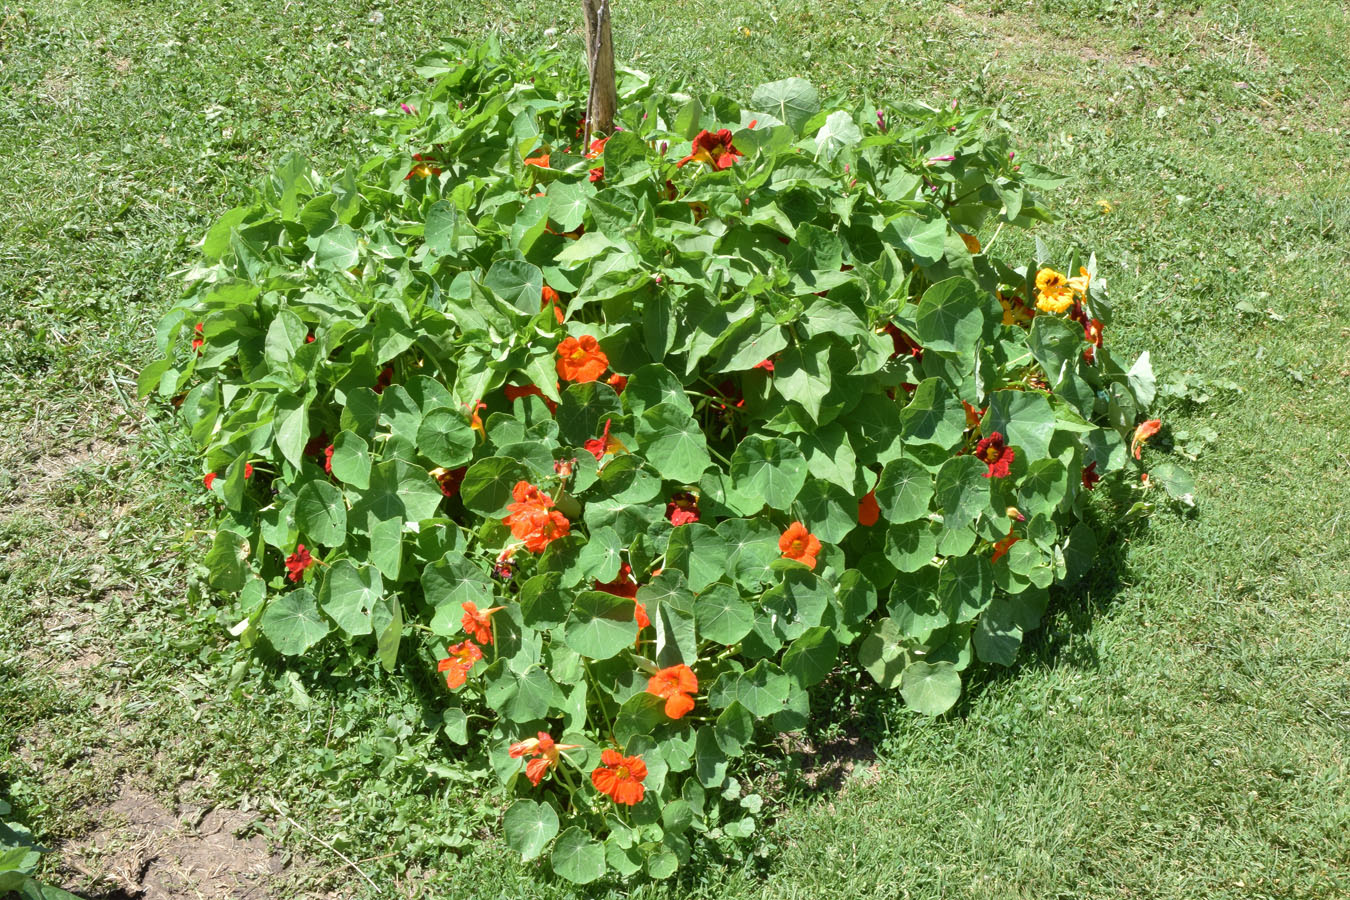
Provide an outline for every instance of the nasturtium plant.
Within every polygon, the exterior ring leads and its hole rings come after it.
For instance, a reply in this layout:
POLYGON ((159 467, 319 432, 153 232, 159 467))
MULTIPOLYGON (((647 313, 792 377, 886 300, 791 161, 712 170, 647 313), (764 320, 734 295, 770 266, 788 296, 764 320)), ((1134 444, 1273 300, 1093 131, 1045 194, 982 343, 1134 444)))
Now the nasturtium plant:
POLYGON ((1051 218, 1040 194, 1062 179, 1016 156, 985 110, 828 103, 797 77, 757 87, 748 103, 662 92, 639 72, 622 73, 617 130, 583 146, 584 75, 559 56, 513 57, 490 45, 451 47, 422 61, 429 88, 392 116, 373 155, 331 177, 290 154, 247 205, 228 212, 206 235, 185 295, 158 327, 164 357, 145 370, 139 389, 173 402, 202 455, 205 487, 219 503, 218 533, 205 559, 213 588, 237 600, 236 636, 292 656, 334 640, 375 655, 386 668, 436 666, 446 679, 446 733, 452 744, 477 743, 512 798, 502 830, 511 848, 579 884, 613 873, 664 878, 689 858, 694 841, 750 838, 762 799, 743 797, 736 772, 753 743, 810 721, 809 691, 849 661, 926 716, 949 711, 976 661, 1009 666, 1046 609, 1048 590, 1089 568, 1097 543, 1086 513, 1097 481, 1118 476, 1137 491, 1155 384, 1147 355, 1127 367, 1105 345, 1111 310, 1094 261, 1001 260, 990 251, 998 234, 1051 218), (418 642, 434 635, 439 663, 418 642))

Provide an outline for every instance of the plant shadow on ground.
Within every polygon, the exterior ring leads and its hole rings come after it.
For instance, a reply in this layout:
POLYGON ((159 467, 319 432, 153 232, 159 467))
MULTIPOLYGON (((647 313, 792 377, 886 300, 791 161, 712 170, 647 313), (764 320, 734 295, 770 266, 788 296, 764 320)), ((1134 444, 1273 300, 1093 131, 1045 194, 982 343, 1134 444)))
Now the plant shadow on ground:
MULTIPOLYGON (((847 662, 811 691, 813 716, 805 730, 781 737, 764 757, 757 777, 786 795, 807 798, 828 796, 840 792, 856 771, 871 772, 886 755, 877 751, 891 733, 904 727, 916 714, 906 708, 897 690, 880 687, 862 668, 847 662)), ((1026 635, 1014 664, 1007 666, 975 661, 964 671, 961 698, 941 719, 965 720, 990 690, 1017 680, 1032 672, 1063 667, 1096 672, 1101 662, 1090 635, 1099 618, 1109 615, 1118 596, 1131 584, 1129 545, 1148 534, 1148 519, 1138 519, 1107 528, 1100 515, 1090 514, 1088 523, 1103 536, 1093 565, 1074 585, 1052 587, 1050 601, 1039 627, 1026 635)), ((1108 498, 1111 505, 1126 502, 1127 493, 1122 487, 1108 498)), ((1159 509, 1156 515, 1175 515, 1170 509, 1159 509)))

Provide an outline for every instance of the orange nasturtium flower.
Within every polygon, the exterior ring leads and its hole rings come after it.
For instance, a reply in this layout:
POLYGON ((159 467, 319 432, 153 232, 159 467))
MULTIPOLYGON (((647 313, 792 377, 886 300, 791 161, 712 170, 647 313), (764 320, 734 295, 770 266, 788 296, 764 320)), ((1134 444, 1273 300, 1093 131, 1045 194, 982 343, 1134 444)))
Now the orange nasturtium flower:
POLYGON ((559 377, 564 380, 586 383, 598 380, 608 367, 609 363, 607 356, 593 336, 585 335, 579 338, 567 337, 558 345, 556 367, 559 377))
POLYGON ((666 715, 672 719, 679 719, 695 708, 693 696, 698 690, 697 677, 687 665, 679 664, 657 671, 649 680, 646 692, 666 700, 665 707, 666 715))
POLYGON ((1135 460, 1141 459, 1142 445, 1159 432, 1161 425, 1160 419, 1153 419, 1141 423, 1137 428, 1132 439, 1131 448, 1135 460))
POLYGON ((508 515, 501 521, 509 528, 516 539, 523 541, 526 549, 534 553, 541 553, 552 541, 565 536, 570 532, 570 521, 557 510, 551 509, 554 503, 548 495, 543 493, 535 486, 525 481, 518 481, 513 490, 514 502, 507 505, 508 515))
POLYGON ((880 512, 879 504, 876 497, 874 488, 859 501, 857 519, 860 525, 867 527, 875 525, 879 518, 880 512))
POLYGON ((602 752, 600 766, 593 770, 591 777, 594 785, 599 791, 611 797, 617 804, 634 805, 642 801, 645 791, 642 781, 647 776, 647 767, 639 756, 624 756, 612 749, 607 749, 602 752))
POLYGON ((982 247, 978 238, 974 235, 964 233, 960 233, 960 237, 971 255, 979 255, 981 251, 982 247))
POLYGON ((1072 306, 1074 299, 1074 291, 1065 275, 1053 269, 1046 268, 1039 270, 1036 278, 1037 296, 1037 308, 1042 311, 1056 314, 1065 312, 1072 306))
POLYGON ((548 733, 540 731, 536 738, 530 738, 513 744, 509 747, 508 754, 510 758, 517 759, 524 757, 528 758, 525 771, 527 777, 533 785, 537 786, 550 768, 557 764, 561 750, 579 749, 581 745, 558 745, 548 733))
POLYGON ((683 167, 687 162, 695 161, 707 163, 716 170, 723 170, 732 166, 744 154, 732 145, 733 134, 727 129, 721 129, 713 134, 704 129, 693 139, 690 154, 677 163, 677 167, 683 167))
POLYGON ((783 557, 796 560, 814 569, 821 549, 821 542, 799 521, 794 521, 780 537, 779 546, 783 557))
POLYGON ((524 166, 534 166, 544 168, 550 168, 550 162, 549 153, 545 151, 534 157, 524 159, 524 166))
POLYGON ((543 285, 541 293, 541 310, 547 306, 552 305, 555 317, 558 324, 563 324, 564 320, 564 315, 561 298, 557 291, 547 285, 543 285))
POLYGON ((461 620, 462 627, 467 634, 480 644, 489 645, 493 643, 493 635, 491 627, 491 615, 504 607, 500 606, 480 611, 474 602, 462 602, 464 614, 461 620))
POLYGON ((438 665, 438 672, 445 672, 447 685, 452 690, 460 687, 465 683, 469 672, 477 661, 483 658, 482 650, 470 640, 466 640, 458 644, 447 647, 448 656, 440 661, 438 665))
POLYGON ((1004 556, 1008 553, 1012 545, 1018 542, 1020 538, 1016 536, 1011 528, 1008 535, 994 544, 994 551, 990 561, 995 564, 1004 556))

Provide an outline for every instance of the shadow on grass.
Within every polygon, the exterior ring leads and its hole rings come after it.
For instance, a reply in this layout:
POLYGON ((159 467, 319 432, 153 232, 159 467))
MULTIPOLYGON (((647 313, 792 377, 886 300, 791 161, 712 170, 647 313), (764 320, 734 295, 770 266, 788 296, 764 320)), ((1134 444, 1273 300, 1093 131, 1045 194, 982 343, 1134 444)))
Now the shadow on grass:
MULTIPOLYGON (((859 667, 847 661, 811 692, 812 717, 804 731, 778 737, 775 753, 765 754, 763 776, 802 796, 819 796, 839 791, 857 769, 871 770, 879 759, 876 750, 895 730, 910 727, 915 714, 907 709, 898 691, 881 687, 859 667)), ((1098 619, 1108 614, 1122 590, 1130 583, 1129 545, 1148 532, 1146 519, 1105 528, 1101 516, 1091 514, 1087 523, 1101 536, 1094 564, 1075 584, 1051 587, 1049 604, 1039 627, 1025 636, 1020 652, 1011 667, 973 660, 964 671, 961 699, 940 719, 964 719, 990 690, 1024 676, 1027 672, 1062 667, 1093 671, 1101 664, 1089 635, 1098 619)), ((1124 490, 1108 499, 1108 506, 1123 510, 1129 506, 1124 490)))

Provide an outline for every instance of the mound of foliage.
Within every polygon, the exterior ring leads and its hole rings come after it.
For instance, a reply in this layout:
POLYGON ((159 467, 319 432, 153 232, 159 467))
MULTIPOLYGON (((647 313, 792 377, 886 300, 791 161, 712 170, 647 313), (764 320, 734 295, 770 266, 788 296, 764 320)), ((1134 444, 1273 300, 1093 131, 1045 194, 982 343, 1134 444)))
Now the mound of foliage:
POLYGON ((735 772, 752 745, 809 722, 809 691, 850 659, 924 715, 949 710, 975 660, 1008 666, 1046 608, 1048 589, 1090 567, 1097 543, 1084 515, 1097 480, 1119 476, 1138 490, 1140 446, 1158 425, 1144 420, 1155 390, 1146 355, 1127 371, 1102 341, 1111 313, 1093 263, 1003 262, 989 251, 1000 233, 1050 218, 1037 193, 1060 179, 1016 156, 982 110, 840 106, 798 78, 759 86, 748 103, 659 92, 638 72, 621 75, 618 130, 586 144, 584 75, 558 56, 519 58, 491 45, 451 48, 422 62, 430 88, 389 115, 382 146, 333 178, 288 155, 249 204, 230 211, 206 235, 186 293, 158 329, 164 357, 145 370, 140 390, 173 401, 205 460, 204 486, 219 500, 219 528, 206 560, 212 586, 230 599, 238 639, 296 656, 327 640, 374 652, 386 668, 435 666, 446 676, 446 735, 482 748, 513 801, 503 818, 506 839, 526 860, 547 855, 556 874, 583 884, 610 872, 666 877, 689 858, 694 840, 729 841, 753 835, 761 798, 742 796, 735 772))

